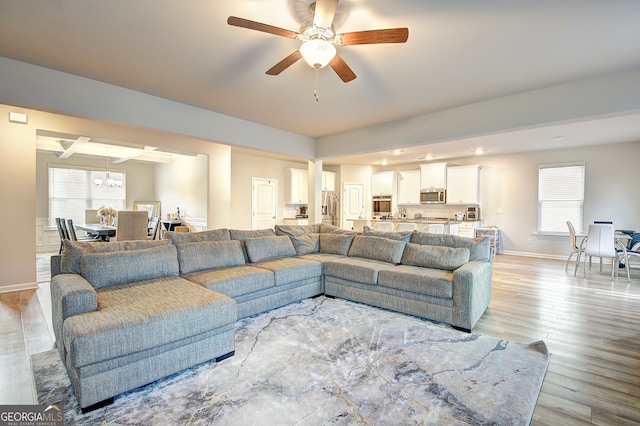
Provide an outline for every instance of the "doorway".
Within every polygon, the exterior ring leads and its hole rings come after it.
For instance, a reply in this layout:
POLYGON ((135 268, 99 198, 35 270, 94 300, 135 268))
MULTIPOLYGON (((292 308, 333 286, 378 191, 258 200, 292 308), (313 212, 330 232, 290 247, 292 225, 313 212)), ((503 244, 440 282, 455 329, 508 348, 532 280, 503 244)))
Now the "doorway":
POLYGON ((364 214, 364 184, 351 184, 345 183, 343 189, 344 193, 343 200, 342 228, 347 229, 351 229, 354 222, 349 222, 348 219, 357 219, 364 214))
POLYGON ((252 230, 261 229, 274 228, 276 224, 277 212, 277 181, 268 179, 252 178, 252 230))

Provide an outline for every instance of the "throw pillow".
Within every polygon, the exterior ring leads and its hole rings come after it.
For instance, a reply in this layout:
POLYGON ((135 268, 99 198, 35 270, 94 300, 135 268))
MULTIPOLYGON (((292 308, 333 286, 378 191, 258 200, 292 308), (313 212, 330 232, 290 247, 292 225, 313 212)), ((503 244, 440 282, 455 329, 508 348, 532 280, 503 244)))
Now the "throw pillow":
POLYGON ((323 234, 337 234, 358 235, 361 233, 355 232, 357 231, 346 230, 331 224, 321 223, 320 226, 320 233, 323 234))
POLYGON ((265 236, 267 237, 251 238, 244 240, 248 257, 251 262, 254 263, 276 258, 295 256, 296 255, 296 251, 289 237, 283 236, 265 236))
POLYGON ((310 225, 275 225, 275 234, 279 236, 287 235, 285 236, 295 237, 307 234, 318 233, 320 229, 320 224, 312 224, 310 225))
POLYGON ((323 253, 344 255, 346 256, 352 244, 355 235, 341 234, 337 233, 335 234, 320 234, 320 238, 319 251, 323 253))
POLYGON ((291 241, 296 251, 297 255, 302 255, 319 252, 319 234, 315 233, 310 233, 297 236, 290 236, 291 241))
POLYGON ((442 246, 421 245, 408 243, 405 248, 404 253, 401 260, 402 264, 452 271, 463 265, 469 261, 470 252, 468 248, 454 248, 442 246))
POLYGON ((163 246, 136 250, 127 250, 111 252, 83 254, 81 262, 81 275, 95 288, 100 288, 157 278, 178 275, 179 272, 176 247, 172 244, 163 246))
POLYGON ((244 265, 245 261, 240 241, 233 240, 227 241, 200 241, 196 242, 179 244, 177 248, 180 273, 183 274, 204 270, 244 265))
POLYGON ((205 241, 216 241, 229 240, 231 239, 230 234, 228 229, 216 229, 214 230, 196 232, 177 232, 173 231, 164 233, 166 237, 171 240, 173 244, 178 245, 178 244, 205 241))
POLYGON ((416 231, 411 237, 410 242, 422 245, 444 246, 448 247, 457 248, 467 247, 470 252, 470 261, 478 260, 487 261, 491 261, 491 256, 490 237, 469 238, 455 235, 443 234, 435 234, 416 231))
POLYGON ((403 241, 393 240, 379 237, 367 236, 356 236, 348 253, 348 257, 360 257, 387 262, 398 265, 401 261, 405 245, 408 244, 403 241))

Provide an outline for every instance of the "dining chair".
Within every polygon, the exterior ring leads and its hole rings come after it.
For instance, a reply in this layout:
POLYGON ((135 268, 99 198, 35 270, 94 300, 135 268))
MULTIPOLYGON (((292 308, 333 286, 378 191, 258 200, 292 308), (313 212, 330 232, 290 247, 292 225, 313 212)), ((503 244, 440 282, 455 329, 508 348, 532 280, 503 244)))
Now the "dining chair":
POLYGON ((417 230, 417 226, 416 223, 398 223, 396 226, 396 232, 401 232, 412 231, 417 230))
POLYGON ((190 232, 190 230, 188 226, 184 225, 174 226, 174 232, 190 232))
POLYGON ((119 241, 140 240, 146 240, 148 235, 148 212, 144 211, 119 211, 117 216, 116 235, 115 240, 119 241))
POLYGON ((77 236, 74 225, 72 219, 68 219, 66 220, 67 224, 67 230, 69 235, 69 239, 75 241, 91 241, 95 240, 94 236, 86 235, 77 236))
MULTIPOLYGON (((617 271, 617 261, 619 257, 616 247, 615 232, 613 224, 598 224, 594 223, 589 225, 587 236, 581 243, 574 272, 575 277, 582 254, 589 257, 589 263, 590 267, 592 257, 600 257, 600 272, 602 272, 602 258, 612 258, 611 278, 613 279, 614 275, 614 271, 617 271)), ((586 278, 586 266, 587 260, 585 257, 584 268, 584 275, 586 278)), ((623 245, 619 245, 626 251, 623 245)))
POLYGON ((63 243, 64 239, 69 239, 69 236, 67 232, 65 232, 66 227, 63 227, 63 223, 64 219, 59 218, 55 218, 56 225, 59 233, 60 241, 60 245, 59 254, 62 254, 64 244, 63 243))
POLYGON ((149 218, 148 227, 148 233, 147 238, 152 240, 156 239, 158 232, 160 221, 158 217, 151 217, 149 218))
POLYGON ((578 254, 582 249, 581 245, 577 244, 575 229, 571 222, 567 220, 568 231, 569 229, 569 235, 570 253, 565 266, 565 272, 568 268, 569 262, 574 254, 576 254, 576 263, 580 260, 578 254))
POLYGON ((640 259, 640 233, 633 233, 627 247, 622 244, 622 249, 618 249, 618 262, 620 263, 620 267, 624 266, 626 270, 627 274, 628 281, 630 282, 630 270, 631 266, 630 262, 632 258, 636 258, 640 259))
POLYGON ((393 232, 395 227, 393 222, 376 222, 373 227, 373 229, 377 231, 388 232, 393 232))
POLYGON ((88 224, 96 223, 99 221, 98 218, 98 210, 96 209, 86 209, 85 212, 85 223, 88 224))

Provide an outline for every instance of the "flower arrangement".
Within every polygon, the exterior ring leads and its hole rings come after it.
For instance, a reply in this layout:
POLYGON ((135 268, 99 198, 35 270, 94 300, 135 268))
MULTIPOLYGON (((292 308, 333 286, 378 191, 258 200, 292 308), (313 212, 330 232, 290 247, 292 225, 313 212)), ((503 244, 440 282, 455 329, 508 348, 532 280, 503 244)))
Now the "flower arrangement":
POLYGON ((98 216, 99 217, 100 216, 113 217, 117 215, 117 211, 114 208, 110 207, 106 207, 103 205, 97 210, 98 216))

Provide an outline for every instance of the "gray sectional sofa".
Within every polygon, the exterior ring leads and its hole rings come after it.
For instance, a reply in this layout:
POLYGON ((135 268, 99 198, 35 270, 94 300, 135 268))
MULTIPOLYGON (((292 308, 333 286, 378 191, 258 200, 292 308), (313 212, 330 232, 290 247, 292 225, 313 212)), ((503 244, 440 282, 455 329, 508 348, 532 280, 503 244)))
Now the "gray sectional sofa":
POLYGON ((307 298, 325 294, 442 322, 467 331, 472 329, 489 304, 491 285, 491 259, 489 239, 474 239, 417 232, 403 233, 378 233, 368 230, 361 234, 322 224, 303 226, 278 226, 274 229, 251 231, 223 229, 192 233, 168 233, 166 240, 107 243, 65 242, 62 256, 52 259, 52 314, 57 346, 81 407, 87 411, 112 401, 114 396, 207 360, 220 361, 234 354, 234 329, 236 320, 307 298))

